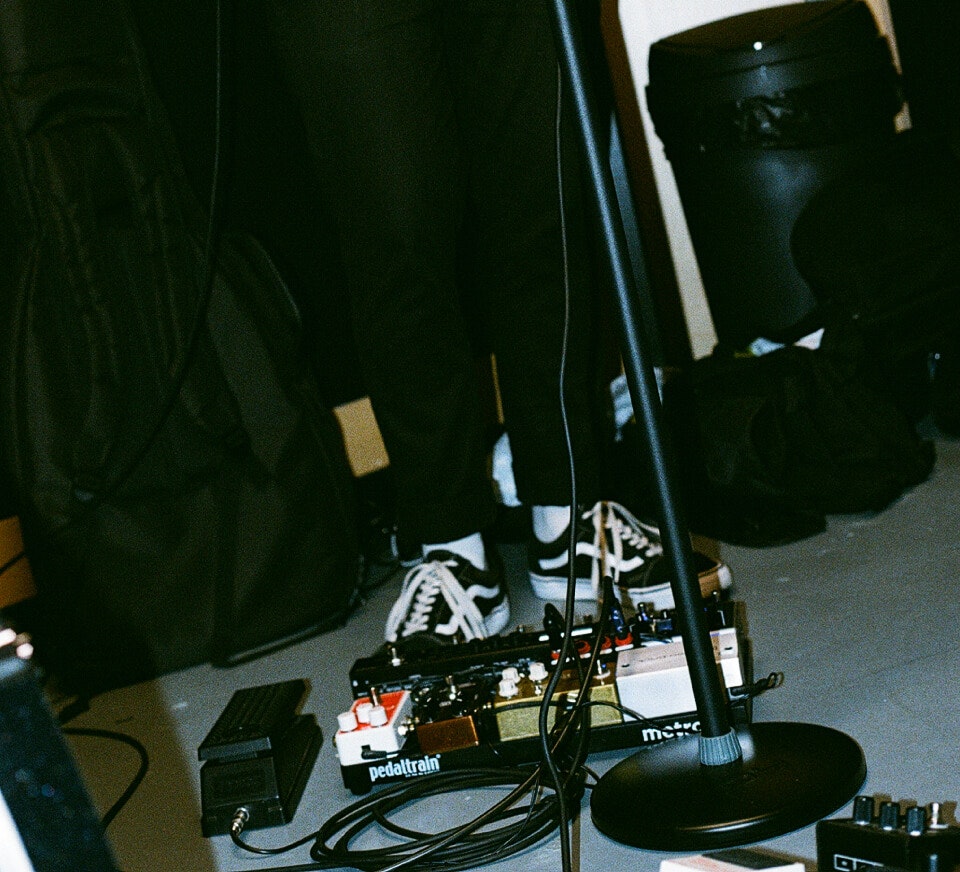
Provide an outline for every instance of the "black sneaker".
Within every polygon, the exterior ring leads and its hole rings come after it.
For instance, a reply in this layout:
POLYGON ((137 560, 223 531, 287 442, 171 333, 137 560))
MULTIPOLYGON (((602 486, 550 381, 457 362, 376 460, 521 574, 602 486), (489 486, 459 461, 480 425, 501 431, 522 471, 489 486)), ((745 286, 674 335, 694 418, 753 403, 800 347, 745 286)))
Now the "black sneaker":
MULTIPOLYGON (((675 608, 675 602, 670 582, 671 577, 670 562, 663 555, 653 560, 643 572, 636 576, 625 579, 621 577, 618 583, 621 596, 621 600, 625 599, 639 612, 638 604, 643 603, 655 611, 675 608)), ((699 552, 693 551, 694 568, 697 572, 701 595, 706 598, 717 593, 721 594, 732 586, 732 574, 730 568, 724 563, 699 552)))
MULTIPOLYGON (((603 501, 582 512, 577 520, 577 539, 575 557, 576 585, 576 600, 598 600, 599 582, 603 569, 612 574, 615 581, 639 576, 663 551, 656 527, 644 524, 618 503, 603 501)), ((533 537, 528 550, 531 585, 536 596, 543 599, 557 600, 565 598, 569 562, 568 531, 551 543, 543 543, 533 537)))
MULTIPOLYGON (((674 601, 659 532, 656 527, 642 522, 619 503, 601 502, 582 513, 578 520, 576 558, 576 599, 598 601, 601 572, 609 573, 620 590, 632 603, 643 602, 656 610, 674 608, 674 601)), ((568 569, 568 533, 551 543, 532 542, 529 550, 531 585, 538 598, 558 600, 565 598, 568 569)), ((728 566, 695 551, 695 561, 704 597, 715 591, 731 587, 732 579, 728 566)))
POLYGON ((509 603, 504 590, 502 564, 495 552, 488 553, 488 570, 479 570, 463 557, 446 551, 439 550, 428 553, 421 564, 408 571, 400 595, 389 613, 385 631, 385 641, 393 642, 423 633, 451 642, 463 642, 495 635, 504 629, 509 619, 509 603))

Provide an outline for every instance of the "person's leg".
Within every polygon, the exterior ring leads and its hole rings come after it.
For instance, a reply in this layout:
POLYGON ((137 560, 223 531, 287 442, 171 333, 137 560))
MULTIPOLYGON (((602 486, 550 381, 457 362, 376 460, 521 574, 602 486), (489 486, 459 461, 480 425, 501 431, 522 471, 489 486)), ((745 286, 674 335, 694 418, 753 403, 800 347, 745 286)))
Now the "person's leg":
POLYGON ((270 4, 280 53, 298 98, 339 235, 363 374, 397 483, 398 518, 404 534, 415 542, 446 542, 480 530, 493 521, 494 505, 487 475, 474 363, 456 284, 456 252, 463 221, 464 187, 452 92, 449 87, 440 21, 447 0, 273 0, 270 4))
POLYGON ((407 574, 398 598, 387 618, 385 636, 391 642, 421 632, 447 639, 468 639, 499 633, 510 616, 497 554, 486 554, 480 532, 494 519, 494 498, 487 472, 474 360, 455 271, 464 215, 463 170, 442 30, 443 12, 456 4, 440 0, 271 0, 277 41, 298 97, 339 234, 363 375, 386 446, 397 487, 398 524, 407 538, 431 545, 425 561, 407 574))
POLYGON ((570 130, 569 106, 561 120, 562 174, 557 167, 558 72, 549 13, 543 0, 465 0, 457 5, 463 12, 449 23, 458 33, 447 42, 461 49, 451 62, 455 75, 456 104, 468 167, 468 214, 472 230, 472 280, 484 308, 512 454, 518 496, 527 505, 569 505, 570 497, 568 447, 560 399, 561 364, 565 366, 567 418, 576 461, 577 483, 581 503, 598 499, 598 447, 594 429, 595 344, 590 258, 584 221, 576 145, 570 130))
POLYGON ((464 0, 459 6, 470 13, 451 22, 465 32, 449 43, 464 47, 453 63, 458 112, 468 163, 468 214, 474 223, 478 289, 486 304, 490 339, 495 355, 518 495, 532 509, 534 538, 529 545, 534 592, 545 598, 562 598, 568 581, 571 498, 567 427, 572 447, 577 485, 575 572, 578 598, 595 598, 601 573, 610 574, 632 597, 671 603, 658 532, 618 504, 602 501, 599 484, 598 396, 595 318, 599 290, 594 287, 588 222, 571 105, 558 95, 558 71, 550 17, 544 0, 464 0), (560 403, 560 369, 564 370, 566 417, 560 403))

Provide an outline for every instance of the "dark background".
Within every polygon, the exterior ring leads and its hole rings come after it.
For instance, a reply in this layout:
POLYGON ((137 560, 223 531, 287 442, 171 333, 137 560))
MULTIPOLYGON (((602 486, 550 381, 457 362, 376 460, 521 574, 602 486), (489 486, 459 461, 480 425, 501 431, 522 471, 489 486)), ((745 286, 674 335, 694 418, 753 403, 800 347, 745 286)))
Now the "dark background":
POLYGON ((903 83, 914 127, 930 132, 938 131, 948 135, 955 150, 960 150, 960 4, 939 2, 935 0, 889 0, 903 72, 903 83))
MULTIPOLYGON (((307 353, 318 374, 326 403, 333 406, 365 394, 358 377, 349 316, 344 296, 333 227, 320 206, 319 182, 312 168, 302 124, 272 56, 259 2, 221 2, 220 81, 221 154, 218 210, 223 227, 251 232, 270 252, 301 309, 305 327, 307 353)), ((151 66, 154 84, 167 110, 186 174, 200 202, 206 207, 210 200, 216 145, 218 60, 215 0, 130 0, 151 66)))
MULTIPOLYGON (((326 403, 336 405, 366 394, 359 377, 333 226, 320 205, 320 182, 313 171, 299 115, 272 56, 260 0, 221 3, 220 71, 222 136, 219 210, 225 227, 250 231, 266 246, 287 281, 304 317, 307 353, 317 372, 326 403)), ((150 63, 156 87, 166 107, 187 175, 201 203, 209 203, 215 148, 217 53, 216 0, 130 0, 150 63)), ((956 150, 960 151, 960 5, 926 0, 889 0, 903 69, 903 83, 915 128, 947 134, 956 150)), ((662 222, 648 165, 648 157, 622 45, 615 24, 618 2, 602 2, 608 53, 628 163, 646 249, 648 277, 658 316, 665 362, 682 364, 690 353, 662 222)))

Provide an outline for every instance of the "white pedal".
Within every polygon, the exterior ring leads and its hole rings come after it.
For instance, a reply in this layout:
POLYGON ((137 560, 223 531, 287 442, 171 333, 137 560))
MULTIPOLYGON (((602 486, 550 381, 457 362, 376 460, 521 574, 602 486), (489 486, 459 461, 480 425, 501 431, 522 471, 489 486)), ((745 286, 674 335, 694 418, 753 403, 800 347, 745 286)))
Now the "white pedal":
MULTIPOLYGON (((667 717, 678 713, 697 711, 682 640, 622 651, 618 656, 616 672, 616 684, 621 704, 647 718, 667 717)), ((736 631, 733 627, 711 632, 715 656, 727 688, 736 687, 745 683, 736 631)))
POLYGON ((338 728, 334 741, 340 762, 344 766, 376 761, 399 751, 404 743, 412 711, 411 693, 405 689, 381 694, 375 699, 366 697, 355 700, 350 710, 338 715, 338 728))

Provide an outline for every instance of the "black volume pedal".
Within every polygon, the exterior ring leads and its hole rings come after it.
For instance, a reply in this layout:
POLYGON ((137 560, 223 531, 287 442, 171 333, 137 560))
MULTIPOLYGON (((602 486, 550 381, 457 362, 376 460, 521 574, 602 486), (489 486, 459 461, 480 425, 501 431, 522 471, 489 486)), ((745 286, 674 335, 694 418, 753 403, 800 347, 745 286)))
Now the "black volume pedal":
POLYGON ((198 749, 198 758, 204 762, 201 771, 202 833, 206 837, 230 833, 232 822, 240 809, 245 809, 245 829, 257 829, 285 824, 292 820, 322 743, 322 734, 314 715, 298 714, 299 706, 307 691, 306 681, 297 679, 242 689, 235 693, 198 749))

